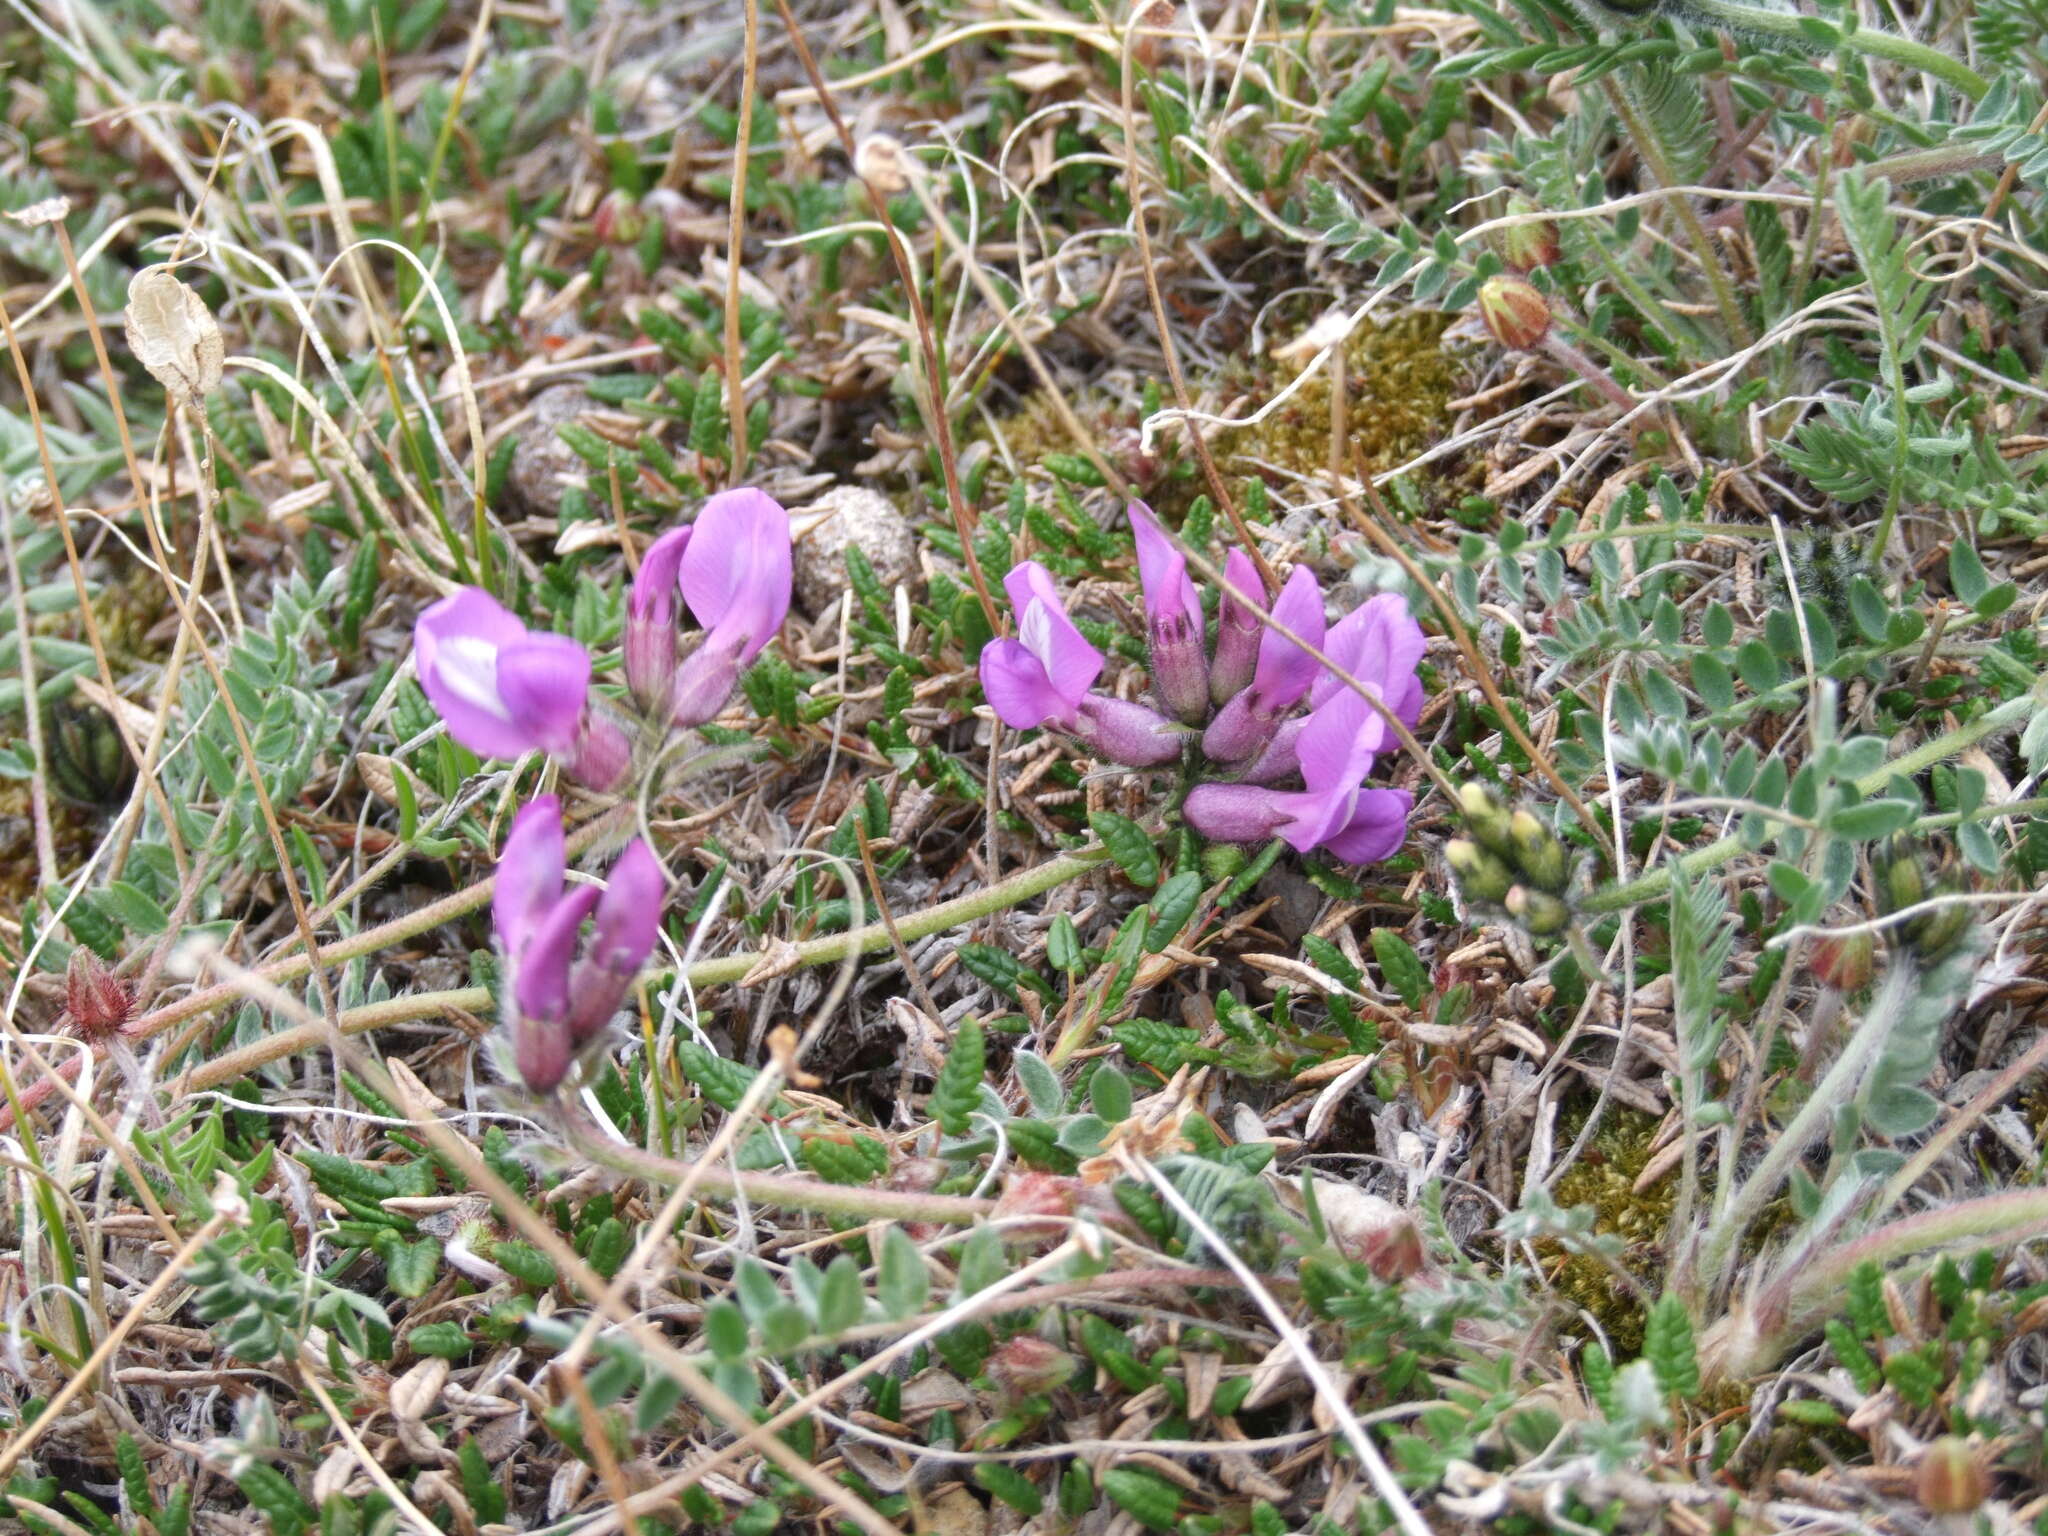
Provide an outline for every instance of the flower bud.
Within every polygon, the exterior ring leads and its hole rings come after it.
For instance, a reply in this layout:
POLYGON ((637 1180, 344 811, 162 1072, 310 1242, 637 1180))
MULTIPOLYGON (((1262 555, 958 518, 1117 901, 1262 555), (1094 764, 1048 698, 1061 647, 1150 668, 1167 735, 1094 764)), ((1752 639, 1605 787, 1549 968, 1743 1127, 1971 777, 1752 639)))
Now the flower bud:
POLYGON ((1444 851, 1447 862, 1458 878, 1461 889, 1468 900, 1495 903, 1503 902, 1514 882, 1513 872, 1495 855, 1464 839, 1454 839, 1446 843, 1444 851))
POLYGON ((71 951, 66 978, 66 1005, 75 1030, 82 1038, 97 1041, 123 1030, 133 1014, 134 996, 131 984, 115 976, 97 954, 81 944, 71 951))
POLYGON ((1522 874, 1530 883, 1547 892, 1562 893, 1569 882, 1570 870, 1568 856, 1560 840, 1535 816, 1526 810, 1518 809, 1510 817, 1510 836, 1515 848, 1516 862, 1522 874))
POLYGON ((1918 904, 1927 897, 1926 877, 1914 852, 1907 846, 1896 846, 1889 850, 1879 874, 1881 904, 1887 912, 1897 912, 1918 904))
POLYGON ((636 201, 631 195, 621 190, 614 190, 606 194, 592 216, 592 232, 604 244, 631 245, 638 240, 645 225, 636 201))
POLYGON ((996 1348, 988 1358, 984 1369, 1009 1401, 1049 1394, 1064 1385, 1076 1371, 1076 1360, 1064 1350, 1037 1335, 1025 1334, 1011 1338, 996 1348))
POLYGON ((1968 1441, 1956 1435, 1944 1435, 1932 1440, 1923 1453, 1916 1474, 1916 1496, 1923 1507, 1933 1514, 1968 1514, 1978 1509, 1989 1495, 1989 1478, 1981 1457, 1968 1441))
POLYGON ((1814 975, 1827 986, 1844 993, 1855 993, 1870 981, 1874 968, 1875 943, 1869 932, 1821 937, 1814 943, 1809 963, 1814 975))
POLYGON ((1551 321, 1549 306, 1541 293, 1525 279, 1509 275, 1501 275, 1488 280, 1480 289, 1478 299, 1480 315, 1492 336, 1503 346, 1515 350, 1529 350, 1538 346, 1548 333, 1551 321))
POLYGON ((1545 936, 1561 932, 1569 922, 1570 911, 1567 905, 1555 895, 1517 884, 1508 891, 1504 903, 1506 910, 1532 935, 1545 936))
POLYGON ((1546 217, 1537 217, 1539 209, 1532 200, 1518 194, 1508 200, 1506 215, 1519 221, 1502 233, 1499 243, 1502 258, 1509 266, 1522 273, 1548 266, 1557 261, 1561 253, 1556 222, 1546 217))
POLYGON ((1517 853, 1510 816, 1491 788, 1475 780, 1460 787, 1458 794, 1467 830, 1479 845, 1502 858, 1513 858, 1517 853))

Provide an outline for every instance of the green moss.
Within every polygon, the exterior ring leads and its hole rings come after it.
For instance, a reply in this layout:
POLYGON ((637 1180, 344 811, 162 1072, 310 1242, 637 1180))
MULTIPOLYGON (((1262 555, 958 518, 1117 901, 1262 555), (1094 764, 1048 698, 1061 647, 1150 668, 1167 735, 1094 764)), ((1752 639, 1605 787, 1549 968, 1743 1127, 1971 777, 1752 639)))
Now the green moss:
MULTIPOLYGON (((1590 1146, 1557 1182, 1551 1193, 1560 1207, 1589 1206, 1596 1212, 1596 1231, 1625 1241, 1622 1265, 1654 1297, 1661 1287, 1667 1230, 1676 1198, 1677 1179, 1669 1173, 1639 1195, 1632 1187, 1650 1159, 1658 1118, 1609 1106, 1590 1146)), ((1607 1266, 1591 1257, 1561 1253, 1552 1248, 1550 1281, 1561 1297, 1594 1316, 1624 1359, 1634 1356, 1643 1344, 1644 1312, 1638 1300, 1622 1287, 1607 1266)), ((1585 1113, 1565 1116, 1559 1134, 1568 1143, 1584 1125, 1585 1113)))
MULTIPOLYGON (((1345 346, 1346 442, 1343 457, 1348 470, 1356 456, 1373 472, 1388 470, 1425 452, 1445 436, 1462 373, 1461 362, 1441 344, 1454 316, 1417 310, 1359 326, 1345 346)), ((1325 470, 1331 462, 1332 390, 1329 368, 1321 368, 1282 406, 1255 425, 1218 433, 1214 452, 1225 474, 1253 474, 1267 465, 1300 474, 1325 470)), ((1299 363, 1288 368, 1261 357, 1247 362, 1230 382, 1253 406, 1275 395, 1290 382, 1299 363)))

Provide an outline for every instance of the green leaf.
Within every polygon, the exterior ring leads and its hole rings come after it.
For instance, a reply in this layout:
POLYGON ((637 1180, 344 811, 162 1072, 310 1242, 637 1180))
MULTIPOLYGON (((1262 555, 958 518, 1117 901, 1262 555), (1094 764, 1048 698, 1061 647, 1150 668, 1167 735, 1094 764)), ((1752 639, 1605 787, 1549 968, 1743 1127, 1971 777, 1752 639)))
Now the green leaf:
POLYGON ((1952 587, 1961 601, 1973 608, 1989 593, 1992 585, 1989 575, 1974 547, 1967 540, 1958 538, 1952 542, 1949 560, 1949 572, 1952 587))
POLYGON ((1870 842, 1901 830, 1915 819, 1918 810, 1912 803, 1899 799, 1881 798, 1834 811, 1827 819, 1828 829, 1836 835, 1854 842, 1870 842))
POLYGON ((970 1128, 972 1112, 977 1108, 985 1071, 985 1042, 982 1027, 978 1020, 968 1016, 957 1025, 952 1046, 937 1076, 928 1104, 930 1114, 948 1136, 964 1136, 970 1128))
POLYGON ((388 1241, 378 1243, 378 1251, 386 1266, 387 1282, 397 1295, 411 1299, 423 1296, 433 1283, 440 1266, 442 1251, 440 1242, 431 1236, 408 1244, 391 1232, 388 1241))
POLYGON ((1170 877, 1151 901, 1153 915, 1144 935, 1144 947, 1147 953, 1159 953, 1178 936, 1194 913, 1204 887, 1203 876, 1191 870, 1170 877))
POLYGON ((701 1331, 704 1343, 714 1357, 722 1361, 740 1361, 745 1359, 749 1347, 750 1333, 745 1316, 737 1304, 726 1300, 718 1300, 705 1307, 701 1331))
POLYGON ((915 1243, 901 1227, 893 1224, 886 1228, 878 1263, 876 1297, 891 1321, 900 1321, 918 1314, 924 1309, 929 1295, 929 1274, 915 1243))
POLYGON ((1372 930, 1371 939, 1376 959, 1386 980, 1411 1010, 1420 1009, 1429 991, 1429 982, 1426 970, 1413 948, 1393 928, 1379 927, 1372 930))
POLYGON ((443 1320, 424 1324, 410 1331, 405 1338, 406 1345, 415 1355, 440 1357, 453 1360, 465 1358, 473 1347, 471 1339, 462 1325, 453 1321, 443 1320))
POLYGON ((1659 1387, 1665 1394, 1689 1400, 1699 1392, 1701 1380, 1692 1325, 1684 1305, 1675 1294, 1666 1294, 1652 1307, 1646 1320, 1643 1351, 1655 1374, 1659 1387))
POLYGON ((865 1299, 860 1265, 850 1254, 841 1254, 828 1267, 820 1297, 818 1331, 825 1336, 836 1336, 857 1325, 863 1316, 865 1299))
POLYGON ((1181 1503, 1181 1492, 1178 1487, 1153 1473, 1135 1468, 1117 1466, 1104 1471, 1101 1479, 1102 1489, 1112 1502, 1147 1529, 1162 1531, 1172 1530, 1178 1517, 1181 1503))
POLYGON ((1098 811, 1089 816, 1091 829, 1126 875, 1137 885, 1151 887, 1158 882, 1160 871, 1159 859, 1151 838, 1136 822, 1112 812, 1098 811))
POLYGON ((980 1487, 1027 1518, 1037 1515, 1043 1510, 1043 1496, 1023 1473, 1004 1463, 976 1463, 971 1474, 980 1487))

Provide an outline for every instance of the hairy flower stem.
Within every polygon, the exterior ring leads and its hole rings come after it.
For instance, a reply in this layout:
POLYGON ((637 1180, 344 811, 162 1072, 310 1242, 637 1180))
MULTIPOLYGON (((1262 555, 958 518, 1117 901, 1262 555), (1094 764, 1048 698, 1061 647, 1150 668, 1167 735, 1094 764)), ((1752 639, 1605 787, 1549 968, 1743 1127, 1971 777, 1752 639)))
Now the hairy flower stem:
MULTIPOLYGON (((1838 45, 1846 51, 1924 71, 1951 86, 1976 103, 1989 93, 1989 83, 1965 64, 1937 48, 1876 28, 1862 26, 1842 34, 1838 45)), ((1769 35, 1803 50, 1813 47, 1812 41, 1801 29, 1799 12, 1743 3, 1739 0, 1681 0, 1681 9, 1730 31, 1769 35)))
POLYGON ((1660 186, 1673 194, 1670 202, 1712 290, 1716 306, 1730 340, 1741 348, 1749 346, 1754 338, 1720 258, 1719 251, 1707 233, 1690 198, 1677 192, 1682 183, 1675 173, 1668 153, 1648 119, 1637 111, 1611 75, 1603 78, 1602 85, 1629 139, 1660 186))
MULTIPOLYGON (((898 918, 895 932, 906 942, 950 929, 1018 904, 1097 867, 1107 858, 1107 849, 1094 848, 1052 859, 989 887, 898 918)), ((408 994, 341 1012, 338 1025, 345 1035, 452 1012, 474 1013, 489 1009, 494 1002, 488 988, 472 987, 445 991, 408 994)), ((238 1079, 268 1063, 321 1045, 327 1037, 325 1025, 289 1027, 204 1063, 183 1079, 189 1090, 212 1088, 238 1079)), ((880 923, 814 939, 795 945, 795 966, 826 964, 888 948, 892 942, 888 925, 880 923)), ((740 981, 763 961, 759 952, 700 961, 681 973, 694 990, 740 981)), ((197 997, 224 990, 233 997, 233 989, 211 988, 197 997)), ((433 905, 443 909, 455 897, 433 905)))
MULTIPOLYGON (((1896 777, 1911 777, 1998 732, 2020 724, 2041 704, 2036 697, 2048 675, 2036 678, 2033 688, 1983 715, 1930 740, 1854 782, 1861 795, 1875 794, 1896 777)), ((1577 906, 1583 916, 1619 911, 1643 902, 1661 899, 1668 890, 1671 877, 1668 866, 1660 866, 1629 882, 1595 891, 1577 906)), ((1743 839, 1735 834, 1681 856, 1679 862, 1690 876, 1724 865, 1747 849, 1743 839)))
POLYGON ((1920 969, 1903 954, 1891 966, 1863 1018, 1834 1062, 1788 1125, 1773 1138, 1760 1164, 1733 1194, 1702 1239, 1696 1282, 1697 1294, 1710 1301, 1721 1292, 1724 1269, 1741 1238, 1763 1208, 1777 1194, 1808 1147, 1830 1128, 1839 1109, 1854 1098, 1922 983, 1920 969))
POLYGON ((594 1163, 657 1186, 670 1186, 690 1178, 704 1193, 729 1198, 739 1195, 752 1202, 863 1221, 878 1220, 964 1225, 991 1214, 995 1204, 992 1200, 843 1185, 785 1175, 735 1171, 668 1158, 622 1142, 597 1124, 572 1093, 564 1092, 556 1100, 570 1144, 594 1163))

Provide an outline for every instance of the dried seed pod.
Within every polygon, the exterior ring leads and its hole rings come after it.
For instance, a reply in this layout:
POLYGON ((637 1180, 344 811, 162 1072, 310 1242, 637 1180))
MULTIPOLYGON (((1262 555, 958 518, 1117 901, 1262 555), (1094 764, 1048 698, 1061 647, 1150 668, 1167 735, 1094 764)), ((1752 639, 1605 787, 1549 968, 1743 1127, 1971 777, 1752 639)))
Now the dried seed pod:
POLYGON ((1517 276, 1501 275, 1488 280, 1481 288, 1478 297, 1479 314, 1490 332, 1501 345, 1516 350, 1531 350, 1540 345, 1547 335, 1551 324, 1551 314, 1547 301, 1532 284, 1517 276))
POLYGON ((1916 1496, 1924 1508, 1937 1515, 1966 1515, 1978 1509, 1989 1495, 1989 1477, 1980 1454, 1966 1439, 1953 1435, 1943 1435, 1930 1442, 1919 1461, 1915 1485, 1916 1496))

